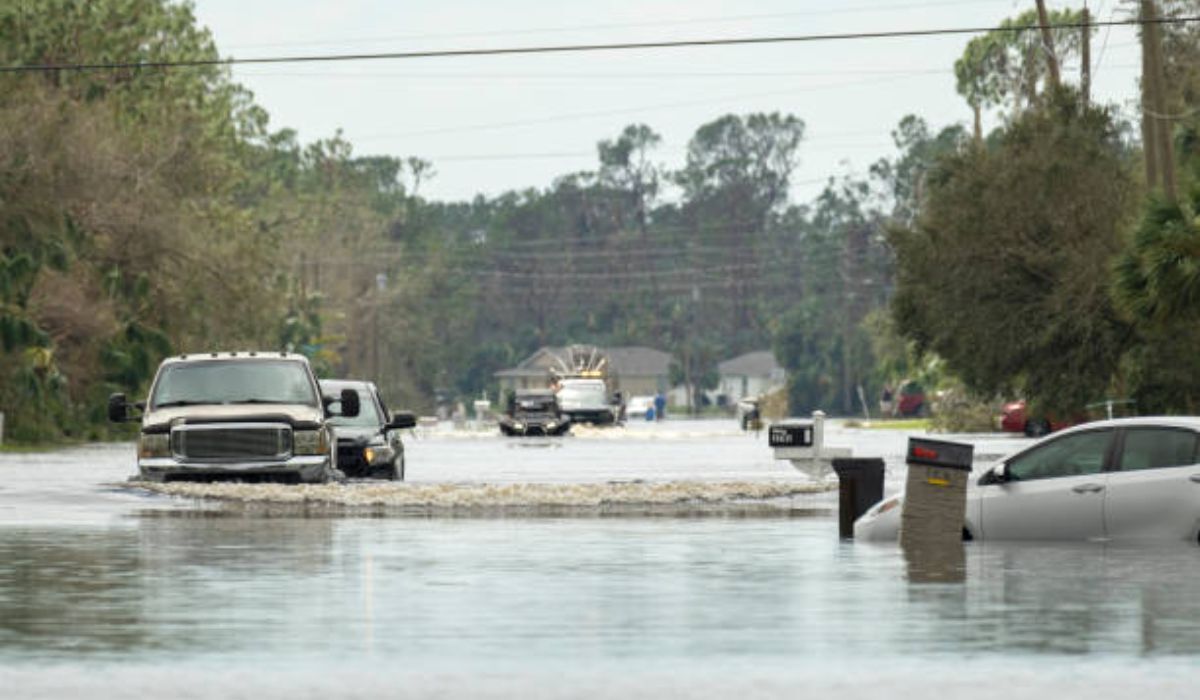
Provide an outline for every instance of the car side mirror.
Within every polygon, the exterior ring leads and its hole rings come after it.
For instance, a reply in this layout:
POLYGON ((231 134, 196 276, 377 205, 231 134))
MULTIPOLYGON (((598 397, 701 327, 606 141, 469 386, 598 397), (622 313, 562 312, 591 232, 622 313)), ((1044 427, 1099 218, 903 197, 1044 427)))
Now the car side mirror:
POLYGON ((1007 463, 1002 463, 993 468, 992 472, 995 483, 1006 483, 1009 479, 1007 463))
POLYGON ((340 409, 339 414, 344 417, 351 418, 357 417, 360 413, 361 407, 359 395, 356 390, 347 388, 342 390, 340 394, 340 409))
POLYGON ((387 430, 404 429, 412 428, 416 426, 416 418, 411 412, 398 412, 393 414, 391 419, 386 428, 387 430))
POLYGON ((131 419, 128 402, 125 394, 121 393, 113 393, 108 397, 107 409, 108 421, 116 423, 122 423, 127 422, 131 419))

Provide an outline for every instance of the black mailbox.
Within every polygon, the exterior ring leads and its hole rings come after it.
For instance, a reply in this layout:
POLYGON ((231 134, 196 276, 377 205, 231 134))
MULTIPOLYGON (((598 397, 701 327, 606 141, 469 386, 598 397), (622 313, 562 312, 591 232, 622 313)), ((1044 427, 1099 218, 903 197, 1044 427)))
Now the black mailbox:
POLYGON ((835 458, 832 462, 832 466, 839 479, 839 533, 841 538, 852 538, 854 522, 864 513, 883 498, 885 466, 883 458, 835 458))
POLYGON ((772 425, 768 433, 769 448, 805 448, 812 447, 814 443, 814 430, 811 422, 783 423, 772 425))

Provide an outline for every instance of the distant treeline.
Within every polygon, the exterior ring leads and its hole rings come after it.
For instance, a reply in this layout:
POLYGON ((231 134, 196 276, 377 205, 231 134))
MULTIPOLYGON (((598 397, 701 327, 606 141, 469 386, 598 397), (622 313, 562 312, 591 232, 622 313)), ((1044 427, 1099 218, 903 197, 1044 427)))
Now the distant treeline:
MULTIPOLYGON (((898 152, 861 177, 833 179, 815 201, 797 205, 789 196, 804 153, 804 121, 779 113, 722 116, 698 129, 678 170, 656 160, 660 136, 639 123, 599 143, 595 170, 562 175, 549 186, 457 203, 430 201, 419 193, 437 165, 415 158, 357 156, 340 135, 305 146, 291 131, 271 129, 266 113, 220 67, 0 74, 0 403, 11 439, 30 441, 103 436, 103 397, 111 391, 142 392, 162 355, 216 348, 290 348, 309 355, 322 374, 375 378, 393 405, 428 411, 435 401, 495 392, 494 373, 547 344, 649 345, 672 353, 674 380, 699 392, 716 384, 716 363, 750 350, 771 348, 788 370, 792 410, 862 411, 858 398, 906 378, 954 388, 983 400, 1016 394, 1060 411, 1115 394, 1137 398, 1143 410, 1194 411, 1200 364, 1191 348, 1200 291, 1200 247, 1195 229, 1200 33, 1185 23, 1148 32, 1164 92, 1147 95, 1161 118, 1141 134, 1109 108, 1095 106, 1057 70, 1085 47, 1082 31, 1053 36, 1054 53, 1028 49, 1036 32, 990 34, 971 41, 955 69, 976 125, 932 128, 918 116, 907 117, 892 131, 898 152), (983 134, 983 114, 1000 114, 999 127, 983 134)), ((186 6, 163 0, 46 0, 0 6, 0 62, 6 65, 216 59, 216 47, 186 6)), ((1197 13, 1200 2, 1163 2, 1162 13, 1197 13)), ((1029 12, 1011 21, 1036 25, 1029 12)))

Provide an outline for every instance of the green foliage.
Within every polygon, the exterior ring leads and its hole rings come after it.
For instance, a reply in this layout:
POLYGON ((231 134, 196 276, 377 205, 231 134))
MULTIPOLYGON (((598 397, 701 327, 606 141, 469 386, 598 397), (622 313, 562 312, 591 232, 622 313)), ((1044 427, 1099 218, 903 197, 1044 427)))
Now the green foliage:
POLYGON ((1129 218, 1132 187, 1129 163, 1123 158, 1114 120, 1107 111, 1082 106, 1065 92, 1015 120, 992 149, 966 148, 942 161, 931 178, 927 207, 913 228, 895 228, 889 237, 896 249, 899 286, 894 305, 898 328, 924 351, 935 351, 973 392, 984 395, 1016 393, 1051 409, 1072 410, 1105 395, 1128 337, 1106 291, 1111 262, 1121 243, 1121 226, 1129 218))
MULTIPOLYGON (((1014 115, 1035 100, 1048 74, 1041 33, 1034 28, 1040 25, 1037 11, 1032 9, 1001 23, 1001 28, 974 38, 967 45, 962 56, 955 62, 956 90, 974 110, 1006 106, 1014 115), (1029 27, 1026 31, 1011 31, 1020 27, 1029 27)), ((1077 28, 1051 29, 1054 52, 1060 64, 1078 56, 1082 43, 1082 30, 1077 28)), ((1051 25, 1082 23, 1082 14, 1078 9, 1050 10, 1048 18, 1051 25)))
POLYGON ((1139 411, 1168 413, 1200 411, 1200 359, 1191 349, 1200 336, 1200 186, 1200 128, 1193 124, 1182 129, 1179 140, 1180 155, 1187 172, 1186 190, 1175 204, 1153 195, 1147 199, 1130 239, 1115 265, 1113 292, 1118 306, 1133 326, 1134 339, 1131 349, 1123 360, 1121 375, 1126 392, 1136 399, 1139 411))
POLYGON ((829 411, 834 405, 840 405, 840 371, 841 339, 828 324, 829 319, 817 299, 801 300, 781 321, 774 342, 773 351, 780 364, 787 370, 789 410, 792 415, 806 415, 817 409, 829 411))

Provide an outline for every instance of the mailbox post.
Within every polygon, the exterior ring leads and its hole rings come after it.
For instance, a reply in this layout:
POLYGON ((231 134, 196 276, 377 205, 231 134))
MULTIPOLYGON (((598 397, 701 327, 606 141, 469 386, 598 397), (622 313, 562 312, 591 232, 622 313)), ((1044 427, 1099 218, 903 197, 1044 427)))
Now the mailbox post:
POLYGON ((934 547, 949 543, 960 547, 965 517, 966 489, 973 458, 973 445, 911 437, 909 441, 907 455, 908 471, 901 519, 900 540, 902 547, 909 544, 925 547, 934 547))

